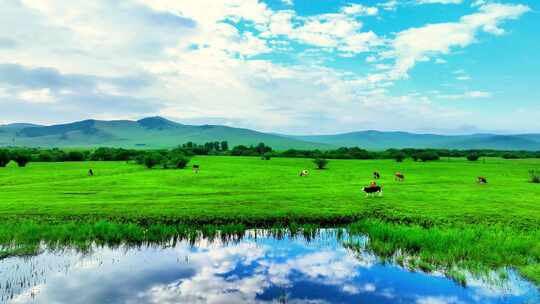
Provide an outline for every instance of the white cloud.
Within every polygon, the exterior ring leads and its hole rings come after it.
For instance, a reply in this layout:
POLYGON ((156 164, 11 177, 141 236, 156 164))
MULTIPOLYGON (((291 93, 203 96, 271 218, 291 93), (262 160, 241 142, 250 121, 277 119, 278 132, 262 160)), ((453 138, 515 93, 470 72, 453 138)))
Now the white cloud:
POLYGON ((477 99, 481 99, 488 98, 492 97, 492 93, 483 91, 467 91, 461 94, 450 94, 446 95, 444 94, 440 94, 437 96, 438 98, 456 100, 477 99))
POLYGON ((422 297, 418 299, 417 299, 416 303, 419 304, 460 304, 465 303, 461 301, 456 297, 435 296, 428 296, 426 297, 422 297))
POLYGON ((51 90, 47 88, 43 88, 45 89, 31 90, 24 91, 18 94, 18 98, 27 102, 32 103, 55 103, 56 99, 52 96, 51 91, 51 90))
POLYGON ((380 3, 377 5, 381 7, 385 10, 390 11, 394 11, 398 8, 397 7, 399 4, 397 0, 391 0, 386 2, 380 3))
POLYGON ((440 54, 449 54, 453 48, 465 47, 475 42, 477 33, 481 31, 497 35, 505 32, 499 26, 503 21, 517 18, 531 9, 524 5, 488 4, 480 7, 479 12, 469 15, 463 16, 459 22, 447 23, 429 24, 422 27, 408 29, 398 33, 393 41, 391 42, 392 50, 383 54, 389 58, 395 58, 395 64, 394 68, 389 75, 391 79, 406 77, 409 70, 414 67, 416 63, 432 56, 440 54))
POLYGON ((417 3, 420 4, 459 4, 463 2, 463 0, 417 0, 417 3))

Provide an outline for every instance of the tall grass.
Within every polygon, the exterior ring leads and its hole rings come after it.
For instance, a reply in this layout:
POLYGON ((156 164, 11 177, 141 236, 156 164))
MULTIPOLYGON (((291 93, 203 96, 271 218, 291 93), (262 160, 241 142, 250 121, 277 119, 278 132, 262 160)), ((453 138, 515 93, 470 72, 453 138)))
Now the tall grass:
POLYGON ((384 222, 380 220, 363 220, 347 226, 350 234, 364 234, 369 236, 369 241, 364 248, 382 257, 401 260, 403 264, 409 264, 414 268, 418 268, 429 272, 432 266, 441 267, 450 276, 457 267, 480 273, 488 270, 506 267, 516 267, 526 276, 540 284, 540 231, 523 231, 501 226, 477 226, 471 225, 459 227, 435 227, 427 228, 417 225, 402 225, 384 222))

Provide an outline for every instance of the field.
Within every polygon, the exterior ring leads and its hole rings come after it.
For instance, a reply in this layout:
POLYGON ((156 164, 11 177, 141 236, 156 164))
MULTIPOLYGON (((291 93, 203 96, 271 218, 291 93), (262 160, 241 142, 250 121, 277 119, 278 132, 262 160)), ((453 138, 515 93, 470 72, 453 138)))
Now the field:
MULTIPOLYGON (((257 158, 229 157, 195 157, 190 164, 200 164, 202 171, 150 169, 132 163, 112 162, 29 163, 26 168, 18 168, 13 163, 5 168, 0 168, 0 239, 7 240, 21 222, 64 224, 73 220, 91 223, 106 220, 113 223, 168 224, 242 224, 248 226, 299 223, 309 223, 343 225, 360 220, 369 220, 354 227, 373 237, 374 250, 383 253, 393 253, 400 247, 412 250, 418 255, 429 254, 431 263, 439 263, 474 258, 492 266, 517 266, 529 277, 540 283, 540 232, 540 184, 529 183, 528 170, 540 168, 540 160, 508 160, 489 158, 484 161, 472 162, 462 159, 444 159, 434 162, 421 163, 408 160, 402 163, 389 160, 331 160, 327 170, 316 170, 310 159, 274 158, 268 161, 257 158), (361 192, 361 187, 370 183, 373 170, 381 171, 384 196, 368 198, 361 192), (404 182, 393 181, 393 173, 397 171, 403 172, 406 177, 404 182), (488 177, 488 185, 479 185, 474 181, 479 174, 488 177), (300 169, 309 169, 310 176, 298 177, 300 169), (91 168, 96 175, 90 178, 86 172, 91 168), (455 249, 450 257, 450 248, 455 249)), ((77 225, 63 226, 62 235, 66 238, 69 231, 78 229, 77 225)), ((35 237, 42 228, 34 228, 26 231, 35 237)))
POLYGON ((420 163, 409 161, 399 163, 389 160, 360 161, 356 160, 331 160, 327 170, 315 170, 310 159, 295 159, 275 158, 267 162, 256 158, 226 157, 197 157, 191 161, 202 166, 198 175, 190 170, 147 169, 142 166, 120 162, 31 163, 25 168, 18 168, 13 164, 0 170, 0 220, 28 218, 41 220, 86 219, 116 219, 124 221, 245 222, 251 223, 295 220, 300 221, 337 222, 375 215, 379 218, 418 223, 500 223, 522 228, 540 228, 540 185, 528 182, 528 170, 540 167, 540 160, 513 160, 489 159, 485 162, 472 162, 462 159, 446 159, 436 162, 420 163), (384 194, 382 198, 365 198, 360 187, 369 184, 373 170, 381 171, 384 194), (392 174, 401 170, 406 176, 405 182, 395 182, 392 174), (488 176, 489 184, 477 185, 474 178, 480 175, 488 176), (300 178, 297 173, 304 168, 311 170, 308 177, 300 178), (95 177, 86 176, 89 168, 93 169, 95 177))

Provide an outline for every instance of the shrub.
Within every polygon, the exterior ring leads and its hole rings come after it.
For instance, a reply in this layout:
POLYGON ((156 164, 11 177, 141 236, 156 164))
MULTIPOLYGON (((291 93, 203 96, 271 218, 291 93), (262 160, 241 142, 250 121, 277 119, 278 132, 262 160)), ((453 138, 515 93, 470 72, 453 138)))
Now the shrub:
POLYGON ((166 168, 179 169, 183 169, 186 167, 190 160, 190 158, 183 154, 179 153, 176 153, 169 155, 164 159, 163 164, 163 168, 168 169, 166 168))
POLYGON ((529 173, 530 177, 530 181, 533 183, 540 183, 540 170, 530 170, 529 173))
POLYGON ((480 157, 481 156, 477 153, 471 153, 467 155, 467 159, 470 161, 477 161, 480 157))
POLYGON ((144 157, 143 161, 145 166, 150 169, 152 168, 161 162, 162 157, 159 153, 153 152, 149 153, 147 153, 144 157))
POLYGON ((519 155, 515 153, 507 152, 502 155, 502 158, 507 159, 519 159, 520 157, 519 155))
POLYGON ((406 157, 405 153, 402 152, 398 152, 394 154, 393 157, 397 162, 403 162, 403 161, 406 157))
POLYGON ((18 151, 12 156, 13 160, 17 163, 19 167, 25 167, 28 162, 30 161, 31 157, 26 151, 18 151))
POLYGON ((328 163, 328 160, 320 157, 313 159, 313 163, 317 166, 318 169, 325 169, 328 163))
POLYGON ((10 162, 11 158, 10 152, 8 150, 2 149, 0 151, 0 167, 4 167, 10 162))

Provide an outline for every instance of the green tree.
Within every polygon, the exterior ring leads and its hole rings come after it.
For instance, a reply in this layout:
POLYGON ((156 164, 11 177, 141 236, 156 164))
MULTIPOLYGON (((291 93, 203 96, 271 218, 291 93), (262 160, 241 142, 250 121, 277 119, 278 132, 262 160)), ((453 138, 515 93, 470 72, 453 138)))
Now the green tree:
POLYGON ((467 159, 470 161, 477 161, 480 157, 480 155, 478 153, 474 152, 467 154, 467 159))
POLYGON ((396 152, 393 156, 394 159, 398 162, 404 162, 402 161, 406 158, 406 154, 400 151, 398 152, 396 152))
POLYGON ((9 151, 5 149, 0 149, 0 167, 4 167, 9 163, 11 159, 11 155, 9 151))
POLYGON ((24 167, 26 166, 28 162, 30 162, 31 157, 29 153, 21 150, 22 151, 19 151, 15 152, 12 158, 18 165, 20 167, 24 167))
POLYGON ((78 151, 70 151, 67 155, 67 160, 70 161, 83 161, 84 159, 85 158, 83 153, 78 151))
POLYGON ((313 162, 317 167, 319 169, 325 169, 327 167, 328 161, 327 159, 320 157, 318 157, 314 159, 313 162))
POLYGON ((221 144, 221 150, 224 151, 228 151, 229 147, 228 142, 226 141, 222 141, 221 144))
POLYGON ((169 169, 167 168, 176 169, 183 169, 187 166, 190 161, 190 158, 177 150, 173 150, 164 158, 162 164, 164 169, 169 169))
POLYGON ((145 166, 150 169, 152 168, 161 162, 162 158, 162 157, 159 153, 155 152, 150 152, 145 155, 143 161, 145 166))
POLYGON ((438 154, 436 152, 432 151, 424 151, 417 154, 417 158, 421 160, 423 162, 439 160, 440 158, 438 154))

